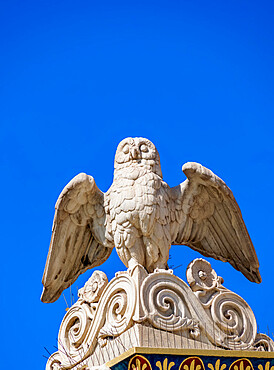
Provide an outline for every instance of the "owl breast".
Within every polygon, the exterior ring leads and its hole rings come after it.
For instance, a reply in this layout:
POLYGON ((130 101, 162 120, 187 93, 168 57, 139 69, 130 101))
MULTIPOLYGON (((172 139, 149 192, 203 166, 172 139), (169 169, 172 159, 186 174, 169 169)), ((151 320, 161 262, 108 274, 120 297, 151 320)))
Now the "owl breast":
POLYGON ((166 203, 161 190, 162 184, 165 184, 160 177, 153 172, 141 167, 130 166, 129 168, 120 170, 118 174, 114 179, 112 186, 106 194, 106 201, 108 205, 107 209, 109 214, 113 238, 116 246, 118 248, 123 246, 129 248, 135 243, 136 239, 143 236, 148 237, 153 233, 154 225, 155 221, 159 218, 160 211, 160 207, 164 206, 163 202, 166 203))

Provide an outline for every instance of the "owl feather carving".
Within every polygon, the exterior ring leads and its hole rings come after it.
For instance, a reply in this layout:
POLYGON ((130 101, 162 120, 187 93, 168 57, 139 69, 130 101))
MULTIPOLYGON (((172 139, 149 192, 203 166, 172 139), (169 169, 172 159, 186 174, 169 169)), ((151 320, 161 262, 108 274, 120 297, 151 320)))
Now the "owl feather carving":
POLYGON ((52 302, 87 269, 100 265, 109 257, 114 246, 122 262, 131 269, 137 264, 144 266, 148 272, 153 272, 155 268, 166 269, 169 256, 169 250, 172 244, 186 245, 206 256, 228 262, 236 269, 242 272, 250 281, 261 283, 258 259, 245 225, 238 205, 231 191, 221 179, 208 169, 197 163, 187 163, 182 167, 187 179, 178 186, 171 188, 163 181, 158 151, 152 142, 144 138, 126 138, 118 146, 115 157, 114 176, 113 183, 106 193, 100 191, 92 177, 83 173, 78 175, 64 188, 57 201, 50 246, 42 282, 44 287, 41 299, 44 302, 52 302))

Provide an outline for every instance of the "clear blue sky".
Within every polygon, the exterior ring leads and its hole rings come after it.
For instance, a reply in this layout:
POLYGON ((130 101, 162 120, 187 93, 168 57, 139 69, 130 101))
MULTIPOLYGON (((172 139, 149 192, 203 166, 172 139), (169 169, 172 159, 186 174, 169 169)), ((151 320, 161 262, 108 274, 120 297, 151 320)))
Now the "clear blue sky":
MULTIPOLYGON (((93 175, 101 190, 106 191, 112 182, 114 153, 120 140, 127 136, 144 136, 152 140, 157 146, 160 153, 164 178, 172 187, 185 179, 180 167, 187 161, 197 161, 208 167, 225 180, 232 190, 242 210, 244 219, 258 254, 263 282, 259 285, 250 282, 228 264, 213 261, 212 265, 225 280, 225 285, 244 297, 255 312, 261 332, 273 332, 273 262, 274 258, 273 239, 274 123, 273 93, 274 79, 273 42, 274 36, 273 1, 149 1, 25 1, 1 0, 0 5, 0 96, 1 192, 2 196, 1 229, 1 281, 2 353, 0 366, 16 369, 20 361, 20 369, 43 369, 46 363, 44 346, 51 352, 55 351, 58 329, 66 307, 63 297, 53 304, 42 304, 39 299, 42 289, 41 280, 49 244, 55 203, 60 192, 70 179, 82 171, 93 175)), ((185 247, 173 247, 171 264, 182 265, 175 272, 184 279, 187 264, 198 255, 185 247)), ((116 270, 125 268, 114 253, 101 269, 112 279, 116 270)), ((77 280, 72 289, 74 293, 84 284, 91 272, 87 272, 77 280)), ((70 294, 66 290, 65 295, 70 302, 70 294)))

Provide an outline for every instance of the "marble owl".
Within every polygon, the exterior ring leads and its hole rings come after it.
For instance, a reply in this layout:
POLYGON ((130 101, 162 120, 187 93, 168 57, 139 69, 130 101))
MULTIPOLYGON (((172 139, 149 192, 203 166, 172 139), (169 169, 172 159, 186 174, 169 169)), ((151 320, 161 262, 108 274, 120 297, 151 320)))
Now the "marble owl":
POLYGON ((57 201, 50 246, 42 282, 44 287, 41 299, 45 302, 52 302, 59 298, 62 291, 73 283, 79 275, 88 269, 102 264, 110 255, 114 245, 122 262, 131 269, 137 264, 144 266, 148 272, 153 272, 155 268, 166 269, 169 256, 169 250, 172 244, 186 245, 206 256, 228 262, 236 269, 242 272, 249 280, 259 283, 261 280, 257 256, 243 220, 237 203, 231 191, 221 179, 208 169, 197 163, 187 163, 182 167, 187 179, 178 186, 171 188, 163 181, 158 151, 152 142, 144 138, 125 138, 118 146, 115 157, 113 183, 106 193, 101 192, 96 185, 93 177, 82 173, 73 178, 63 190, 57 201))

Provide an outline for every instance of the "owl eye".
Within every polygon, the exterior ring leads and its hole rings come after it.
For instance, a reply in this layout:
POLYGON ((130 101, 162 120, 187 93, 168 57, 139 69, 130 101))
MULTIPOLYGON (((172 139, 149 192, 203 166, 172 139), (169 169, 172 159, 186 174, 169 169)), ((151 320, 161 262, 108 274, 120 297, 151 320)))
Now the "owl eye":
POLYGON ((129 146, 126 144, 123 148, 122 150, 124 154, 128 154, 129 152, 129 146))
POLYGON ((148 152, 148 148, 147 145, 143 144, 140 146, 140 150, 143 152, 148 152))

